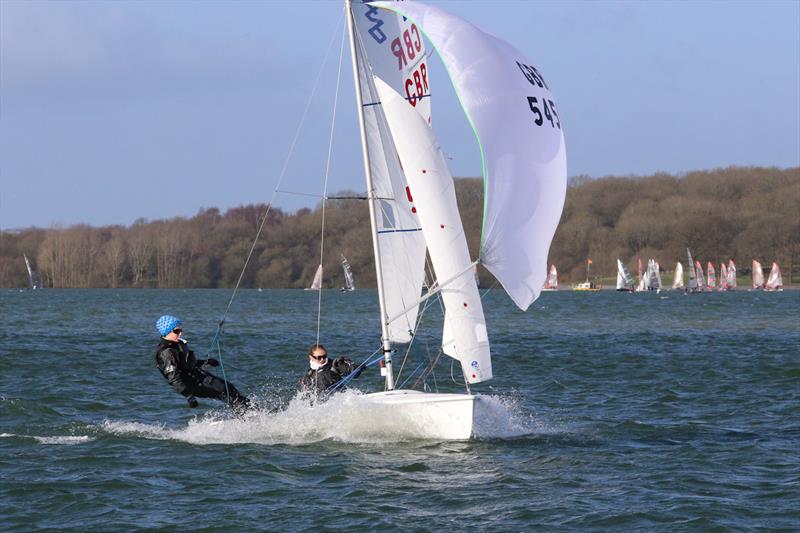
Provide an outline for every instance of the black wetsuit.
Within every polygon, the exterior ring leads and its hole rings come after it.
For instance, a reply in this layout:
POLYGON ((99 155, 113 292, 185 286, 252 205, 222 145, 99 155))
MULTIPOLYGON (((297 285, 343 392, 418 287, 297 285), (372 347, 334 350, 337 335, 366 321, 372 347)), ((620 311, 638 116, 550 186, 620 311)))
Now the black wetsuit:
POLYGON ((162 338, 155 355, 156 365, 162 374, 176 392, 186 397, 192 407, 197 405, 194 397, 213 398, 226 402, 237 411, 245 410, 250 407, 249 399, 239 393, 234 385, 206 371, 202 368, 206 361, 202 360, 197 360, 192 351, 188 349, 185 342, 177 341, 172 341, 162 338))
MULTIPOLYGON (((329 390, 329 388, 340 381, 343 377, 348 376, 353 370, 353 364, 351 360, 341 357, 334 360, 328 359, 326 363, 320 368, 315 370, 310 368, 303 377, 300 382, 300 390, 305 391, 310 391, 319 394, 329 390)), ((354 378, 359 376, 357 374, 354 378)))

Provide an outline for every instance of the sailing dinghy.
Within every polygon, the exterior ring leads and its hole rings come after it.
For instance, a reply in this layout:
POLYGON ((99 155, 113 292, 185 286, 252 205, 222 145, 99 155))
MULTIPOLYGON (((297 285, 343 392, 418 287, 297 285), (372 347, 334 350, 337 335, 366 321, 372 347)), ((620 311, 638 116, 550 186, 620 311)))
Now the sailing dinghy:
POLYGON ((553 263, 550 268, 549 274, 546 281, 544 286, 543 291, 557 291, 558 287, 557 270, 555 265, 553 263))
POLYGON ((683 267, 681 263, 677 262, 674 274, 674 277, 672 287, 673 290, 684 290, 683 271, 683 267))
POLYGON ((366 400, 390 409, 422 437, 438 439, 467 439, 472 435, 475 398, 469 387, 493 378, 489 338, 473 267, 479 262, 492 273, 519 308, 525 310, 538 298, 546 277, 548 251, 563 208, 566 189, 566 156, 562 127, 552 93, 538 69, 522 53, 503 40, 439 8, 418 3, 375 2, 368 5, 347 0, 345 4, 354 76, 380 306, 382 359, 386 372, 385 391, 365 395, 366 400), (483 228, 479 259, 471 259, 457 206, 453 181, 430 124, 431 90, 423 33, 441 57, 477 139, 483 162, 484 194, 483 228), (414 336, 418 309, 423 300, 439 294, 444 308, 442 352, 459 361, 467 392, 450 394, 396 389, 392 364, 393 344, 409 342, 414 336), (436 280, 421 298, 427 249, 436 280))
POLYGON ((706 283, 703 272, 702 266, 699 260, 695 260, 695 273, 697 277, 697 291, 702 292, 706 290, 706 283))
POLYGON ((729 291, 728 281, 728 277, 727 268, 723 261, 720 265, 720 269, 719 292, 729 291))
POLYGON ((634 283, 633 279, 631 275, 625 266, 620 259, 617 259, 618 271, 617 276, 616 291, 623 291, 632 292, 634 289, 634 283))
POLYGON ((716 275, 715 268, 712 262, 710 260, 707 264, 707 291, 713 291, 716 286, 716 275))
POLYGON ((694 262, 689 248, 687 248, 689 278, 687 292, 695 293, 702 292, 702 280, 698 280, 698 273, 701 278, 702 276, 702 270, 698 271, 697 267, 700 266, 699 262, 694 262))
POLYGON ((355 290, 354 277, 349 263, 343 254, 341 257, 341 262, 345 280, 345 287, 341 288, 341 292, 351 292, 355 290))
POLYGON ((728 263, 727 280, 728 290, 733 290, 737 287, 736 268, 735 264, 731 258, 728 263))
POLYGON ((769 276, 766 283, 765 288, 766 291, 783 291, 782 277, 779 265, 773 261, 769 276))
POLYGON ((643 273, 642 263, 641 258, 637 258, 637 267, 638 283, 635 290, 638 292, 647 291, 647 280, 643 273))
POLYGON ((760 290, 764 289, 765 285, 763 271, 762 266, 760 262, 754 259, 752 262, 752 290, 760 290))
POLYGON ((321 290, 322 279, 323 271, 323 266, 320 264, 317 269, 313 280, 311 285, 303 290, 310 291, 317 291, 321 290))
POLYGON ((26 266, 28 278, 28 287, 32 290, 36 290, 41 288, 41 280, 33 269, 27 255, 23 254, 24 261, 26 266))

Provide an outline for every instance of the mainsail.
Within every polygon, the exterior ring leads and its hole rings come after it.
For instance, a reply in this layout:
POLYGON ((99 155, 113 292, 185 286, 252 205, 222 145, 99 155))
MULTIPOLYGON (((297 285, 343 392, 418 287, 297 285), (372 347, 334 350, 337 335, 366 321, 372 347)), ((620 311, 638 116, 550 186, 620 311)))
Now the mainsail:
POLYGON ((782 290, 783 285, 782 281, 782 277, 779 265, 775 262, 773 262, 768 279, 766 283, 766 290, 773 291, 782 290))
POLYGON ((764 278, 762 266, 760 262, 756 260, 752 260, 752 289, 760 289, 764 288, 764 278))
POLYGON ((620 259, 617 259, 618 268, 616 290, 621 291, 633 291, 633 279, 631 275, 625 266, 620 259))
POLYGON ((374 199, 377 240, 374 246, 381 279, 385 318, 398 317, 387 326, 388 341, 399 343, 410 343, 415 330, 419 306, 413 305, 420 297, 425 276, 426 245, 416 213, 415 199, 407 185, 373 80, 373 75, 377 75, 396 91, 417 91, 408 102, 424 121, 431 123, 430 75, 427 69, 425 46, 418 29, 409 21, 400 16, 360 2, 353 2, 352 8, 356 31, 355 60, 363 103, 361 107, 365 132, 366 160, 371 174, 372 190, 367 192, 374 199), (403 61, 399 62, 390 45, 393 36, 409 36, 411 46, 404 52, 403 61), (418 79, 419 85, 407 82, 418 79))
POLYGON ((729 290, 733 290, 737 285, 736 271, 736 267, 732 259, 728 262, 728 272, 727 276, 728 282, 728 286, 729 290))
POLYGON ((709 290, 713 290, 716 285, 716 274, 715 269, 713 264, 710 260, 707 264, 707 286, 709 290))
POLYGON ((672 285, 672 289, 677 290, 684 290, 683 271, 683 267, 681 263, 677 262, 674 274, 673 284, 672 285))
POLYGON ((341 260, 345 281, 345 291, 354 291, 355 289, 354 279, 351 267, 344 255, 342 255, 341 260))

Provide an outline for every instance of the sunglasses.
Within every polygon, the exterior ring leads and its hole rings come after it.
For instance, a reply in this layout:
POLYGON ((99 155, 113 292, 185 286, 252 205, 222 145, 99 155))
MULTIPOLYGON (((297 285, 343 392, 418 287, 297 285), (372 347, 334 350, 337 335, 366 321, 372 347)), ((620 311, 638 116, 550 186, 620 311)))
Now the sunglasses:
POLYGON ((327 354, 323 354, 318 356, 312 355, 310 355, 311 358, 320 361, 318 360, 323 360, 327 358, 327 354))
POLYGON ((175 328, 172 332, 176 334, 181 334, 183 332, 182 328, 175 328))

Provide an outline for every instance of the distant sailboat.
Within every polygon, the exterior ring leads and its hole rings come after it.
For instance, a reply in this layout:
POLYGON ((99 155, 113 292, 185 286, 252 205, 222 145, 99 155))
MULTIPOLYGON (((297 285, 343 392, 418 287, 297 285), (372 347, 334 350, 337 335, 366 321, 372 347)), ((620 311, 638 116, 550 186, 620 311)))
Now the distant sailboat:
POLYGON ((555 264, 551 265, 549 273, 543 289, 541 290, 548 291, 554 291, 558 290, 558 286, 557 271, 555 264))
POLYGON ((643 274, 643 270, 641 258, 637 258, 637 268, 638 282, 636 288, 636 292, 647 291, 647 280, 643 274))
POLYGON ((783 291, 782 277, 779 265, 775 262, 773 262, 768 279, 766 283, 765 290, 768 291, 783 291))
POLYGON ((720 268, 719 291, 723 292, 728 290, 728 281, 727 268, 724 262, 720 264, 720 268))
POLYGON ((617 291, 625 291, 632 292, 634 289, 634 283, 633 279, 631 275, 625 266, 620 259, 617 259, 618 268, 616 288, 617 291))
POLYGON ((701 292, 706 290, 706 284, 701 263, 697 259, 695 262, 695 271, 697 278, 697 290, 701 292))
POLYGON ((28 277, 28 287, 33 290, 41 289, 41 280, 33 269, 27 256, 24 253, 23 256, 26 266, 28 277))
POLYGON ((673 290, 684 290, 685 286, 684 287, 683 274, 683 267, 681 263, 677 261, 672 287, 673 290))
POLYGON ((662 287, 658 263, 653 259, 648 260, 646 275, 647 283, 647 290, 652 291, 660 291, 662 287))
POLYGON ((689 278, 687 292, 699 292, 702 290, 698 282, 697 275, 696 267, 689 249, 687 247, 688 266, 689 278))
POLYGON ((341 260, 345 281, 345 286, 340 290, 343 292, 350 292, 355 290, 354 278, 352 272, 351 266, 343 254, 341 260))
POLYGON ((323 268, 321 264, 320 264, 317 269, 312 283, 310 287, 303 289, 309 291, 316 291, 321 290, 322 276, 323 272, 323 268))
POLYGON ((727 278, 728 290, 734 290, 737 286, 736 267, 732 259, 728 262, 727 278))
POLYGON ((760 262, 756 260, 752 260, 752 290, 759 290, 764 289, 765 284, 762 266, 760 262))
POLYGON ((710 260, 707 264, 707 285, 706 290, 713 291, 716 286, 716 275, 715 268, 712 262, 710 260))

